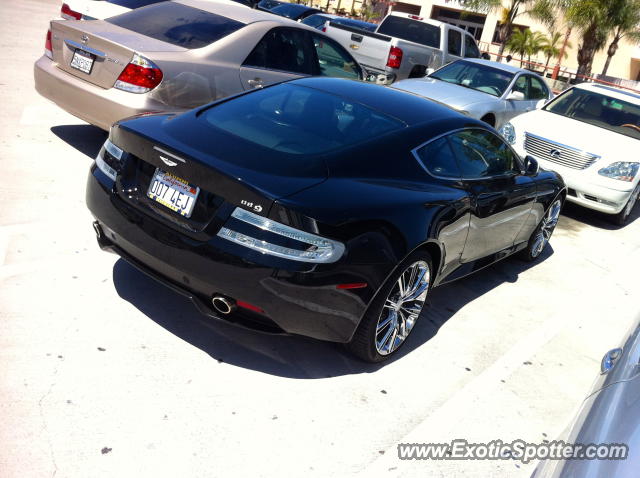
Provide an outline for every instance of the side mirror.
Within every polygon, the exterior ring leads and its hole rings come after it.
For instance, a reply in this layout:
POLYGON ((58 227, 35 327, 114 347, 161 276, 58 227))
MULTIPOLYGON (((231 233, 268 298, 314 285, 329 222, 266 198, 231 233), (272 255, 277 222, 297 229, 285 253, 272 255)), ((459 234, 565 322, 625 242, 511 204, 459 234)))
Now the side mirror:
POLYGON ((489 53, 485 52, 484 51, 481 55, 481 58, 485 60, 491 60, 491 57, 489 53))
POLYGON ((512 90, 509 94, 506 99, 509 100, 521 101, 525 100, 525 96, 523 92, 517 91, 512 90))
POLYGON ((540 99, 536 104, 536 109, 539 109, 543 107, 547 101, 547 99, 540 99))
POLYGON ((536 175, 539 171, 539 164, 537 160, 531 156, 527 155, 524 160, 525 164, 525 174, 531 176, 536 175))
POLYGON ((435 70, 434 68, 427 68, 425 71, 425 76, 428 76, 432 74, 435 70))

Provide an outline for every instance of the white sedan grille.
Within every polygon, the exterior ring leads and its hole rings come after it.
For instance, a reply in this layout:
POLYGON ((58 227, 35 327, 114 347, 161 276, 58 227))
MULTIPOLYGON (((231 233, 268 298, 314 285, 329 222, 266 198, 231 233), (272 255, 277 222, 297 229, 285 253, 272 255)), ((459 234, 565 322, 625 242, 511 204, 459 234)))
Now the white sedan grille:
POLYGON ((601 157, 581 150, 576 148, 558 143, 527 132, 525 135, 524 147, 527 153, 548 161, 553 162, 571 168, 581 170, 590 166, 601 157))

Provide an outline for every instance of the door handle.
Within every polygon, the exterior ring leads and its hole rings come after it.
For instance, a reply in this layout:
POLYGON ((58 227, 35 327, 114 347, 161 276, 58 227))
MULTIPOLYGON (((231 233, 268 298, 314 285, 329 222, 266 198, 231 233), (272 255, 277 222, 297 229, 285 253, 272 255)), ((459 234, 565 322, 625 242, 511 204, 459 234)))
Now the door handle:
POLYGON ((261 78, 260 78, 257 77, 252 80, 251 79, 246 82, 253 88, 261 88, 264 86, 261 78))

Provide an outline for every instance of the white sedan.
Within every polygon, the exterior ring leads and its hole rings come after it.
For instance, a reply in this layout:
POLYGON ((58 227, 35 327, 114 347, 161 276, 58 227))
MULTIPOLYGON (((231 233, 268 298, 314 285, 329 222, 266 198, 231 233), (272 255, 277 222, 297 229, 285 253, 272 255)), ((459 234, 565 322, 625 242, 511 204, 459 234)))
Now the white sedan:
POLYGON ((533 156, 543 168, 561 173, 568 187, 567 200, 595 210, 610 214, 614 223, 624 226, 640 194, 640 181, 638 151, 640 147, 640 96, 632 92, 597 84, 581 84, 564 92, 541 109, 516 117, 499 129, 502 134, 523 157, 527 155, 533 156))

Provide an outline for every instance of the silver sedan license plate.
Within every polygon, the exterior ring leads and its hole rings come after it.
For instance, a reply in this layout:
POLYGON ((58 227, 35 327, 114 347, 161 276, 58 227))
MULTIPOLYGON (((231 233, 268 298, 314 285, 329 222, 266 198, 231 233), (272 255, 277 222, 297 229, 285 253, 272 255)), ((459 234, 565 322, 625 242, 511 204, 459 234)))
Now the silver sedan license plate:
POLYGON ((94 60, 94 56, 80 49, 76 49, 73 55, 72 60, 70 66, 85 73, 90 74, 93 66, 94 60))
POLYGON ((188 183, 187 181, 172 174, 156 169, 147 192, 148 197, 173 211, 178 213, 183 216, 189 218, 191 215, 200 190, 199 188, 188 183))

